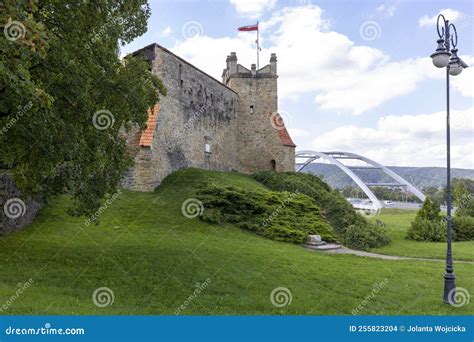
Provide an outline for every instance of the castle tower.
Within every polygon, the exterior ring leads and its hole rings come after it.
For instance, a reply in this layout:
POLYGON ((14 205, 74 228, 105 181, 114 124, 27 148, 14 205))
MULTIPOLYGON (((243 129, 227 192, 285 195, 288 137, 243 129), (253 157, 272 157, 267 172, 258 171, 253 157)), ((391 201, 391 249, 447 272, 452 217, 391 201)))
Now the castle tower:
POLYGON ((294 152, 295 146, 278 114, 277 76, 277 61, 276 54, 272 53, 269 64, 258 70, 253 63, 250 70, 237 63, 236 53, 232 52, 226 59, 227 66, 223 73, 223 83, 239 94, 238 107, 238 147, 240 159, 240 166, 243 171, 248 173, 264 170, 287 171, 294 171, 294 152))

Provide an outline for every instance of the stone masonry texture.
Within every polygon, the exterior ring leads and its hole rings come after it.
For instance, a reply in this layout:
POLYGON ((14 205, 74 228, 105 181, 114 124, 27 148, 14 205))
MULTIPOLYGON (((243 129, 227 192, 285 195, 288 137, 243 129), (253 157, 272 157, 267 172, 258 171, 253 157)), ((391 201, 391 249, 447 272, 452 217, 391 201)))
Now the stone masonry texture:
POLYGON ((127 135, 130 154, 134 159, 134 167, 124 176, 123 185, 128 188, 140 191, 152 191, 169 173, 184 167, 193 167, 211 170, 228 171, 237 171, 247 173, 266 170, 285 171, 294 171, 295 144, 281 141, 278 129, 272 122, 272 118, 278 113, 276 57, 273 53, 269 64, 257 71, 254 64, 250 70, 237 63, 236 53, 231 53, 227 58, 221 82, 210 76, 158 44, 153 44, 133 53, 148 60, 152 71, 162 80, 167 90, 167 96, 163 96, 160 101, 155 131, 150 143, 146 146, 140 145, 140 130, 135 129, 127 135))

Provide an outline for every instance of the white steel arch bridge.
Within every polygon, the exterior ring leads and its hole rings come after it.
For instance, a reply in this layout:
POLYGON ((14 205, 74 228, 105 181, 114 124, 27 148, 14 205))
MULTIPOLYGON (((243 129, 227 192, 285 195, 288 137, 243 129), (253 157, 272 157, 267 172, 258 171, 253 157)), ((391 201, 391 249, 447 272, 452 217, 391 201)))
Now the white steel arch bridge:
POLYGON ((295 159, 296 157, 297 172, 301 171, 309 164, 318 159, 324 160, 336 166, 351 178, 368 197, 372 204, 370 205, 354 205, 357 209, 377 210, 383 207, 380 201, 370 189, 371 186, 398 187, 404 187, 424 203, 426 196, 418 189, 406 180, 388 168, 368 158, 354 153, 338 151, 324 152, 306 150, 296 152, 295 159), (392 183, 365 183, 354 171, 358 169, 379 169, 395 181, 392 183), (362 161, 365 165, 346 165, 340 160, 362 161))

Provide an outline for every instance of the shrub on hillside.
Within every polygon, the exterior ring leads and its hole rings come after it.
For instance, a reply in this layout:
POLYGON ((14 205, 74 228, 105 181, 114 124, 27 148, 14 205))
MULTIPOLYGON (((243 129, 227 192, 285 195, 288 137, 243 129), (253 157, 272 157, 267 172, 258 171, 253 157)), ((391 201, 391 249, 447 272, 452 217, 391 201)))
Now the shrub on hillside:
POLYGON ((323 216, 326 217, 340 239, 346 245, 350 247, 364 249, 381 246, 389 243, 390 241, 384 230, 380 228, 376 229, 368 223, 366 219, 360 215, 356 213, 352 206, 338 191, 334 191, 324 182, 319 178, 311 174, 305 173, 286 172, 282 173, 268 172, 260 172, 253 175, 253 178, 262 183, 273 190, 282 191, 297 191, 312 198, 321 209, 323 216), (373 234, 370 240, 366 238, 366 234, 373 234), (350 236, 347 231, 351 229, 350 236), (368 231, 365 235, 364 230, 368 231))
POLYGON ((353 248, 364 250, 371 248, 380 247, 389 243, 390 239, 382 228, 371 224, 366 225, 368 226, 352 225, 346 230, 345 234, 345 238, 346 244, 351 246, 353 248))
POLYGON ((435 201, 431 200, 428 196, 420 209, 417 214, 417 217, 431 221, 437 221, 441 219, 440 214, 440 208, 439 204, 435 201))
POLYGON ((198 191, 197 196, 203 203, 204 211, 200 218, 207 222, 220 224, 225 223, 231 223, 271 239, 297 243, 303 243, 310 234, 318 234, 326 241, 335 241, 336 237, 331 226, 325 220, 322 216, 319 208, 311 198, 303 194, 286 192, 276 192, 265 190, 248 190, 236 187, 213 185, 209 184, 198 191))
POLYGON ((440 215, 440 208, 438 203, 427 197, 422 207, 417 214, 414 222, 412 222, 410 227, 407 232, 406 238, 417 241, 431 241, 435 242, 446 241, 446 224, 440 215))
POLYGON ((474 217, 468 216, 455 216, 452 221, 453 237, 454 241, 463 241, 474 240, 474 217))
POLYGON ((441 220, 429 220, 425 218, 420 217, 416 217, 414 222, 411 223, 411 227, 408 229, 406 238, 411 240, 420 241, 430 241, 437 242, 446 241, 446 225, 445 221, 441 220))

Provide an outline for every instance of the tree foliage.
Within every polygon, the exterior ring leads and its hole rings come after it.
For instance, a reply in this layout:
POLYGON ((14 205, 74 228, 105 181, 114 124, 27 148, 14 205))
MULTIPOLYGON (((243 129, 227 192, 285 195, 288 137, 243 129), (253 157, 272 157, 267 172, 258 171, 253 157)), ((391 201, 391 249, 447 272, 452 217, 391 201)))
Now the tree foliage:
MULTIPOLYGON (((452 193, 452 198, 454 206, 461 207, 466 204, 466 198, 470 196, 474 196, 474 180, 467 178, 454 178, 451 183, 452 193)), ((428 187, 423 190, 423 193, 428 196, 434 201, 441 204, 447 202, 447 187, 445 186, 441 188, 428 187)))
POLYGON ((0 167, 9 170, 19 187, 27 194, 47 196, 66 192, 71 194, 76 201, 75 214, 90 213, 99 207, 101 198, 114 192, 123 174, 131 164, 122 132, 130 129, 133 124, 144 126, 147 118, 147 109, 158 101, 166 92, 160 80, 150 72, 147 62, 134 57, 119 59, 120 46, 128 43, 145 32, 151 11, 145 0, 97 1, 48 0, 39 2, 6 0, 1 3, 0 29, 5 33, 0 40, 1 57, 0 62, 0 142, 2 149, 0 156, 0 167))
POLYGON ((437 221, 441 220, 440 213, 440 209, 439 204, 427 197, 421 209, 417 212, 417 217, 424 219, 426 219, 432 221, 437 221))
POLYGON ((440 205, 429 197, 427 197, 422 207, 418 212, 415 218, 407 232, 406 238, 409 239, 419 241, 444 241, 446 238, 446 225, 441 216, 440 215, 440 205))

